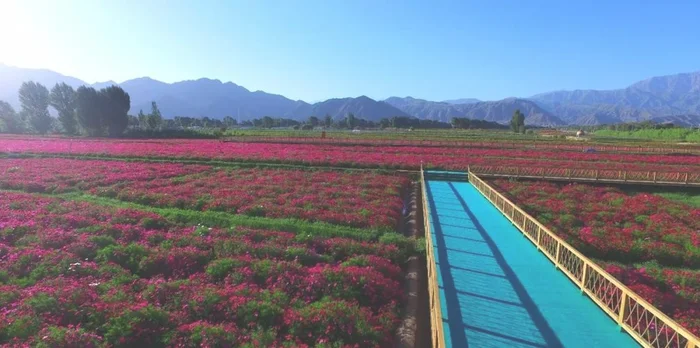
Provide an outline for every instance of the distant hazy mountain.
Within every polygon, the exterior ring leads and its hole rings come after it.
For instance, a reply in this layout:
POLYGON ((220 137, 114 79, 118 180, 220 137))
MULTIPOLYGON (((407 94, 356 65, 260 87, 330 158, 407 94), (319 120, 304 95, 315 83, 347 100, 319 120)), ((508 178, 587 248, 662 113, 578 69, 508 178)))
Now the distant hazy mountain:
POLYGON ((156 101, 164 117, 184 116, 220 118, 227 116, 238 117, 242 120, 265 116, 274 116, 281 117, 297 107, 299 103, 281 96, 258 91, 252 92, 231 82, 223 83, 219 80, 203 79, 178 82, 169 84, 146 77, 123 82, 119 85, 131 96, 132 107, 130 113, 135 114, 142 110, 146 113, 150 112, 152 101, 156 101))
MULTIPOLYGON (((131 114, 137 114, 141 109, 146 113, 150 112, 152 101, 156 101, 164 117, 184 116, 220 118, 230 116, 244 120, 266 116, 306 119, 312 115, 323 117, 328 113, 336 119, 344 118, 350 112, 361 118, 376 120, 386 117, 407 116, 407 114, 383 102, 379 102, 367 97, 333 99, 313 104, 288 99, 283 96, 259 91, 253 92, 231 82, 224 83, 220 81, 205 78, 169 84, 146 77, 126 81, 119 84, 131 97, 131 114)), ((0 65, 0 100, 6 100, 19 109, 17 92, 22 82, 31 80, 39 82, 50 88, 58 82, 65 82, 76 88, 82 85, 89 85, 83 81, 46 70, 24 69, 0 65)), ((90 85, 98 89, 117 84, 113 80, 90 85)))
POLYGON ((454 117, 464 117, 464 112, 455 105, 449 104, 445 102, 437 102, 409 97, 402 98, 398 97, 391 97, 383 101, 395 107, 412 116, 424 119, 436 120, 445 122, 449 122, 454 117))
POLYGON ((646 120, 675 115, 700 115, 700 72, 694 72, 650 78, 633 84, 626 88, 614 90, 586 90, 560 91, 538 94, 529 98, 557 115, 568 123, 581 124, 595 124, 613 122, 632 122, 646 120))
POLYGON ((424 119, 441 120, 439 121, 448 122, 455 117, 464 117, 475 119, 504 123, 509 123, 516 109, 520 109, 526 116, 525 120, 526 124, 541 126, 557 126, 565 124, 562 120, 545 110, 541 108, 535 103, 529 100, 514 98, 509 98, 498 101, 484 102, 479 102, 467 104, 451 104, 443 102, 434 102, 408 97, 404 98, 392 97, 384 101, 394 106, 412 116, 424 119))
POLYGON ((383 118, 388 118, 396 116, 409 116, 408 114, 385 102, 377 101, 365 96, 354 98, 331 99, 311 105, 300 105, 292 114, 292 118, 301 119, 305 119, 312 115, 320 118, 330 114, 335 119, 343 119, 347 114, 352 113, 357 117, 373 121, 377 121, 383 118))
POLYGON ((482 102, 471 104, 465 104, 461 105, 465 113, 465 116, 469 118, 478 119, 502 123, 509 123, 514 112, 518 109, 525 114, 525 123, 530 125, 547 126, 555 126, 566 124, 560 119, 530 100, 515 98, 508 98, 499 101, 489 102, 482 102))
MULTIPOLYGON (((298 107, 301 102, 293 101, 282 96, 260 92, 252 92, 231 82, 223 83, 217 80, 201 79, 194 81, 185 81, 169 84, 146 77, 124 81, 119 84, 131 97, 131 114, 137 114, 141 109, 146 113, 150 112, 152 101, 156 101, 164 117, 185 116, 206 116, 214 118, 222 118, 226 116, 238 117, 239 113, 242 120, 269 115, 280 117, 290 113, 298 107)), ((98 89, 117 84, 113 81, 102 82, 91 85, 81 80, 46 70, 26 69, 0 65, 0 100, 6 100, 17 109, 19 108, 18 89, 24 81, 36 81, 51 89, 56 83, 64 82, 76 88, 82 85, 87 85, 98 89)))
POLYGON ((443 101, 444 103, 453 104, 468 104, 480 102, 481 100, 473 98, 460 98, 462 99, 445 100, 443 101))
MULTIPOLYGON (((396 116, 411 116, 448 122, 454 117, 466 117, 504 123, 509 121, 515 109, 519 109, 526 114, 526 123, 534 125, 552 125, 577 124, 588 125, 651 120, 676 120, 681 124, 691 124, 700 114, 700 72, 649 78, 623 89, 559 91, 539 94, 527 99, 515 98, 485 102, 470 98, 450 100, 439 102, 408 97, 404 98, 392 97, 380 102, 367 97, 331 99, 311 104, 260 91, 251 91, 234 83, 203 78, 196 80, 166 83, 146 77, 129 80, 118 84, 130 94, 132 103, 131 114, 137 114, 139 110, 150 112, 151 102, 156 101, 164 117, 185 116, 221 118, 228 115, 243 120, 265 116, 305 119, 312 115, 322 117, 329 114, 335 118, 341 118, 352 112, 358 117, 374 120, 396 116)), ((65 82, 74 87, 89 84, 79 79, 42 69, 23 69, 0 64, 0 98, 19 109, 17 92, 22 82, 36 81, 50 88, 58 82, 65 82)), ((99 89, 116 83, 111 80, 90 85, 99 89)))
POLYGON ((30 80, 40 83, 50 89, 58 82, 64 82, 71 86, 76 87, 87 84, 84 81, 68 76, 63 75, 49 70, 41 69, 23 69, 0 64, 0 99, 9 103, 16 109, 19 109, 18 90, 22 83, 30 80))
POLYGON ((114 81, 110 80, 109 81, 103 82, 98 82, 94 84, 91 85, 91 88, 92 87, 99 90, 100 89, 108 87, 115 85, 118 85, 118 83, 114 81))

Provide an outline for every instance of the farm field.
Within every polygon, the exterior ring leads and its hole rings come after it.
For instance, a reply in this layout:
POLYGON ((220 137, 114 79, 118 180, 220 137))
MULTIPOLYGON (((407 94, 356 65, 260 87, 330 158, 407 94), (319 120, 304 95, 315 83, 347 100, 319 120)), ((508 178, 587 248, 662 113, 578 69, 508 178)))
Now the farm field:
POLYGON ((628 193, 616 188, 577 184, 564 185, 549 182, 492 180, 494 186, 577 249, 593 259, 624 284, 697 335, 700 331, 700 209, 659 195, 643 193, 628 193))
POLYGON ((188 160, 283 163, 301 165, 407 169, 417 170, 422 164, 427 168, 466 170, 469 165, 480 165, 522 167, 537 167, 656 171, 663 172, 696 172, 700 167, 700 156, 683 156, 604 153, 587 153, 551 150, 545 151, 502 149, 423 147, 415 146, 350 146, 299 144, 222 142, 214 140, 102 140, 77 141, 57 138, 0 138, 0 152, 7 154, 32 154, 110 157, 129 157, 188 160))
POLYGON ((0 188, 22 190, 30 192, 48 192, 55 193, 78 191, 151 206, 220 211, 255 216, 278 218, 292 218, 358 227, 366 227, 395 230, 403 208, 402 196, 407 192, 409 181, 406 176, 384 175, 363 172, 357 173, 348 173, 314 170, 219 168, 209 166, 168 163, 156 163, 66 159, 58 158, 0 159, 0 188))
POLYGON ((368 171, 334 171, 314 169, 220 167, 185 163, 51 158, 1 158, 0 163, 0 325, 0 344, 51 346, 284 346, 387 346, 393 344, 405 303, 404 266, 409 256, 418 254, 424 242, 397 233, 411 179, 404 175, 389 175, 368 171))
POLYGON ((132 209, 123 209, 17 192, 0 192, 0 342, 53 346, 92 346, 104 344, 115 346, 217 346, 229 344, 240 346, 312 346, 319 343, 382 346, 390 343, 399 318, 399 307, 404 297, 401 285, 402 271, 399 265, 406 251, 395 244, 364 240, 365 234, 342 238, 239 226, 215 227, 173 222, 156 214, 132 209))
MULTIPOLYGON (((0 138, 0 344, 40 346, 157 346, 329 347, 352 346, 383 347, 395 345, 407 302, 405 279, 409 257, 424 255, 425 240, 403 234, 416 172, 421 166, 465 171, 470 166, 486 166, 661 171, 690 174, 700 172, 700 156, 609 152, 586 153, 562 148, 522 149, 502 147, 462 147, 276 143, 272 142, 223 142, 216 140, 174 140, 72 139, 19 136, 0 138)), ((548 184, 522 188, 527 182, 495 181, 501 190, 511 192, 518 202, 625 283, 696 334, 700 301, 699 209, 655 195, 633 194, 610 188, 548 184)))
POLYGON ((374 132, 377 134, 328 133, 326 138, 322 138, 319 132, 275 135, 277 132, 261 132, 250 134, 243 132, 239 135, 223 138, 227 141, 250 142, 272 142, 357 145, 369 145, 380 146, 384 145, 472 147, 503 149, 564 150, 580 152, 589 148, 604 152, 618 152, 651 154, 658 153, 689 153, 700 154, 700 146, 695 142, 685 142, 681 143, 673 142, 657 143, 640 141, 640 139, 631 139, 621 142, 614 138, 596 137, 592 140, 581 141, 561 139, 543 136, 515 136, 499 138, 492 136, 485 136, 451 130, 437 133, 433 136, 429 134, 422 136, 408 133, 374 132))
MULTIPOLYGON (((387 142, 385 141, 422 142, 438 141, 443 142, 486 142, 502 147, 509 142, 524 145, 552 146, 563 147, 570 146, 574 147, 583 145, 573 144, 568 140, 550 136, 542 136, 552 132, 544 131, 536 131, 532 134, 514 134, 510 130, 452 129, 415 129, 411 131, 404 129, 388 130, 364 130, 358 133, 346 131, 326 130, 326 138, 335 140, 366 141, 387 142)), ((604 136, 598 136, 597 131, 587 143, 602 146, 640 148, 676 148, 677 142, 684 140, 691 141, 697 137, 698 132, 690 130, 644 130, 633 136, 624 132, 600 133, 604 136), (656 133, 672 133, 665 137, 660 136, 656 133)), ((263 130, 250 129, 246 130, 230 130, 224 133, 225 136, 242 137, 292 138, 299 139, 320 137, 321 130, 263 130)), ((571 129, 568 133, 562 132, 554 132, 558 135, 574 135, 575 131, 571 129)))

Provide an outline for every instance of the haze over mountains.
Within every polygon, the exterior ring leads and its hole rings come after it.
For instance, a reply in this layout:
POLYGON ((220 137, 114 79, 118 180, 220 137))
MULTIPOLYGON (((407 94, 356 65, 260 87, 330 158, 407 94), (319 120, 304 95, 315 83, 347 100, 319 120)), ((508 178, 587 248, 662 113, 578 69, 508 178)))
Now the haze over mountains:
POLYGON ((408 97, 404 98, 392 97, 385 100, 385 102, 405 112, 410 115, 425 119, 437 120, 445 122, 449 122, 454 117, 463 117, 474 119, 484 120, 501 123, 505 123, 509 122, 515 110, 520 109, 526 116, 526 124, 545 126, 560 126, 565 124, 562 120, 543 109, 533 102, 529 100, 516 98, 508 98, 498 101, 481 102, 481 101, 464 104, 453 104, 446 102, 436 102, 408 97))
MULTIPOLYGON (((516 109, 520 109, 526 116, 526 124, 542 126, 581 125, 604 124, 650 120, 687 126, 700 124, 700 72, 650 78, 633 84, 626 88, 614 90, 588 90, 558 91, 539 94, 528 98, 508 98, 497 101, 484 101, 468 98, 438 102, 408 97, 391 97, 380 102, 365 96, 332 99, 312 104, 261 91, 251 91, 234 83, 203 78, 169 84, 146 77, 134 79, 118 83, 131 97, 131 114, 150 111, 151 101, 156 101, 164 117, 183 116, 221 118, 228 116, 244 120, 266 116, 281 117, 303 120, 312 115, 320 117, 330 115, 335 119, 343 118, 349 113, 372 121, 395 116, 408 116, 448 122, 454 117, 461 117, 507 123, 516 109)), ((90 84, 79 79, 48 70, 16 68, 0 64, 0 98, 19 109, 17 92, 22 82, 32 80, 51 88, 56 82, 64 82, 76 88, 82 85, 88 85, 99 89, 116 83, 112 81, 90 84)))

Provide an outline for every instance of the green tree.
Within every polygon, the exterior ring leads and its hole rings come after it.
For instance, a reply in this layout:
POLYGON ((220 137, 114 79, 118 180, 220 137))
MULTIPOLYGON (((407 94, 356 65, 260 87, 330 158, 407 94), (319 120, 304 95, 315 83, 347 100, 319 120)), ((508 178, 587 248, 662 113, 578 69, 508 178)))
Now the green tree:
POLYGON ((49 92, 47 88, 41 84, 30 81, 22 84, 19 90, 19 97, 22 108, 22 112, 29 121, 34 130, 41 134, 45 134, 50 130, 52 125, 51 118, 48 111, 49 101, 49 92))
POLYGON ((128 123, 127 128, 138 128, 139 126, 139 120, 136 116, 130 115, 128 115, 128 123))
POLYGON ((144 114, 142 108, 141 111, 140 109, 137 117, 139 126, 139 127, 144 129, 147 128, 148 128, 148 115, 146 115, 144 114))
POLYGON ((521 113, 519 109, 516 109, 510 122, 511 128, 515 133, 524 133, 525 131, 525 126, 524 121, 525 117, 523 113, 521 113))
POLYGON ((236 126, 237 124, 237 120, 230 116, 225 116, 222 121, 225 126, 229 127, 236 126))
POLYGON ((346 118, 346 124, 349 129, 353 129, 356 126, 357 122, 357 121, 353 113, 349 113, 346 118))
POLYGON ((202 118, 202 123, 204 128, 209 128, 212 120, 208 117, 207 118, 206 116, 202 118))
POLYGON ((326 116, 324 118, 324 123, 325 127, 330 127, 332 126, 332 122, 333 120, 330 114, 326 114, 326 116))
POLYGON ((466 129, 470 128, 470 122, 471 120, 467 118, 452 118, 451 120, 451 124, 453 128, 460 129, 466 129))
POLYGON ((163 121, 161 113, 155 101, 152 101, 152 108, 151 112, 148 116, 147 120, 148 128, 152 129, 156 129, 160 127, 163 121))
POLYGON ((319 125, 319 121, 318 117, 314 116, 310 116, 308 120, 308 124, 312 126, 313 127, 315 127, 319 125))
POLYGON ((0 100, 0 121, 4 122, 4 127, 2 131, 10 133, 23 133, 25 129, 24 125, 18 114, 17 114, 12 106, 8 103, 0 100))
POLYGON ((104 134, 104 119, 103 115, 104 109, 103 95, 91 87, 80 86, 76 91, 76 118, 82 129, 90 136, 99 136, 104 134))
POLYGON ((272 128, 274 124, 274 120, 270 117, 268 116, 266 116, 262 118, 262 127, 265 128, 272 128))
POLYGON ((103 104, 102 112, 103 120, 103 124, 106 126, 109 137, 117 137, 121 135, 127 127, 129 122, 128 111, 130 108, 130 96, 120 86, 111 86, 101 90, 100 93, 102 97, 100 98, 103 104))
POLYGON ((391 121, 387 118, 382 118, 379 123, 380 124, 380 128, 387 128, 391 126, 391 121))
POLYGON ((76 102, 76 94, 73 88, 65 83, 57 84, 51 89, 50 96, 50 104, 57 110, 59 115, 58 118, 63 128, 64 132, 70 135, 74 135, 78 133, 78 123, 75 116, 76 102))

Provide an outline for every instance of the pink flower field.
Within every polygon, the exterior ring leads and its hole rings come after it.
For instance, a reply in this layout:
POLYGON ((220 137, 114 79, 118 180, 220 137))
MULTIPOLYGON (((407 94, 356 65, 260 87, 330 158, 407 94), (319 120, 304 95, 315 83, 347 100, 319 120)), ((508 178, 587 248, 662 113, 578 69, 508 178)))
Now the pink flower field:
POLYGON ((155 206, 219 211, 276 218, 292 218, 333 223, 350 226, 395 229, 399 220, 403 206, 402 196, 406 191, 409 181, 406 177, 359 172, 347 173, 320 171, 269 169, 229 169, 206 166, 169 163, 154 163, 50 158, 52 159, 0 159, 0 187, 35 192, 63 192, 73 190, 82 190, 99 195, 155 206))
POLYGON ((102 345, 121 347, 146 346, 219 346, 232 344, 252 347, 291 346, 306 347, 322 345, 375 347, 391 345, 399 318, 399 306, 404 299, 400 264, 403 251, 396 245, 350 238, 326 237, 236 226, 223 228, 175 224, 156 214, 129 209, 120 209, 23 193, 0 192, 0 341, 6 344, 87 347, 102 345))
MULTIPOLYGON (((420 255, 424 241, 400 234, 416 173, 375 169, 417 169, 422 167, 462 170, 475 165, 517 168, 569 168, 700 173, 700 156, 646 155, 631 153, 585 153, 554 148, 444 147, 396 146, 377 144, 298 144, 267 142, 224 142, 213 140, 140 140, 0 137, 0 346, 131 347, 393 347, 406 300, 404 279, 408 257, 420 255)), ((523 181, 493 180, 493 185, 640 295, 696 334, 700 334, 700 209, 649 194, 629 194, 613 187, 523 181)))
POLYGON ((198 173, 212 168, 208 166, 188 165, 176 163, 157 163, 110 161, 89 161, 54 158, 44 158, 42 159, 0 159, 0 188, 22 190, 33 192, 64 192, 79 189, 88 189, 120 183, 132 183, 148 181, 158 178, 170 178, 189 174, 198 173))
POLYGON ((700 156, 682 156, 594 153, 547 150, 536 151, 528 150, 402 146, 354 146, 266 143, 222 142, 215 140, 128 140, 86 139, 74 140, 58 138, 0 137, 0 152, 10 153, 61 154, 100 156, 164 158, 262 162, 361 167, 418 169, 422 163, 427 167, 457 170, 466 170, 469 165, 479 165, 525 167, 557 167, 618 170, 638 170, 680 172, 692 172, 700 170, 700 156))
POLYGON ((350 174, 326 171, 251 169, 214 169, 202 173, 173 179, 161 178, 133 183, 125 183, 93 190, 96 194, 114 196, 121 200, 139 202, 151 205, 202 210, 213 210, 276 218, 295 218, 313 221, 321 221, 357 227, 396 228, 403 207, 402 194, 406 192, 409 182, 406 177, 361 173, 350 174))
POLYGON ((579 250, 600 263, 609 272, 647 300, 696 334, 700 334, 700 209, 650 194, 628 194, 616 188, 579 184, 562 185, 548 182, 493 180, 494 187, 507 194, 513 201, 579 250))

